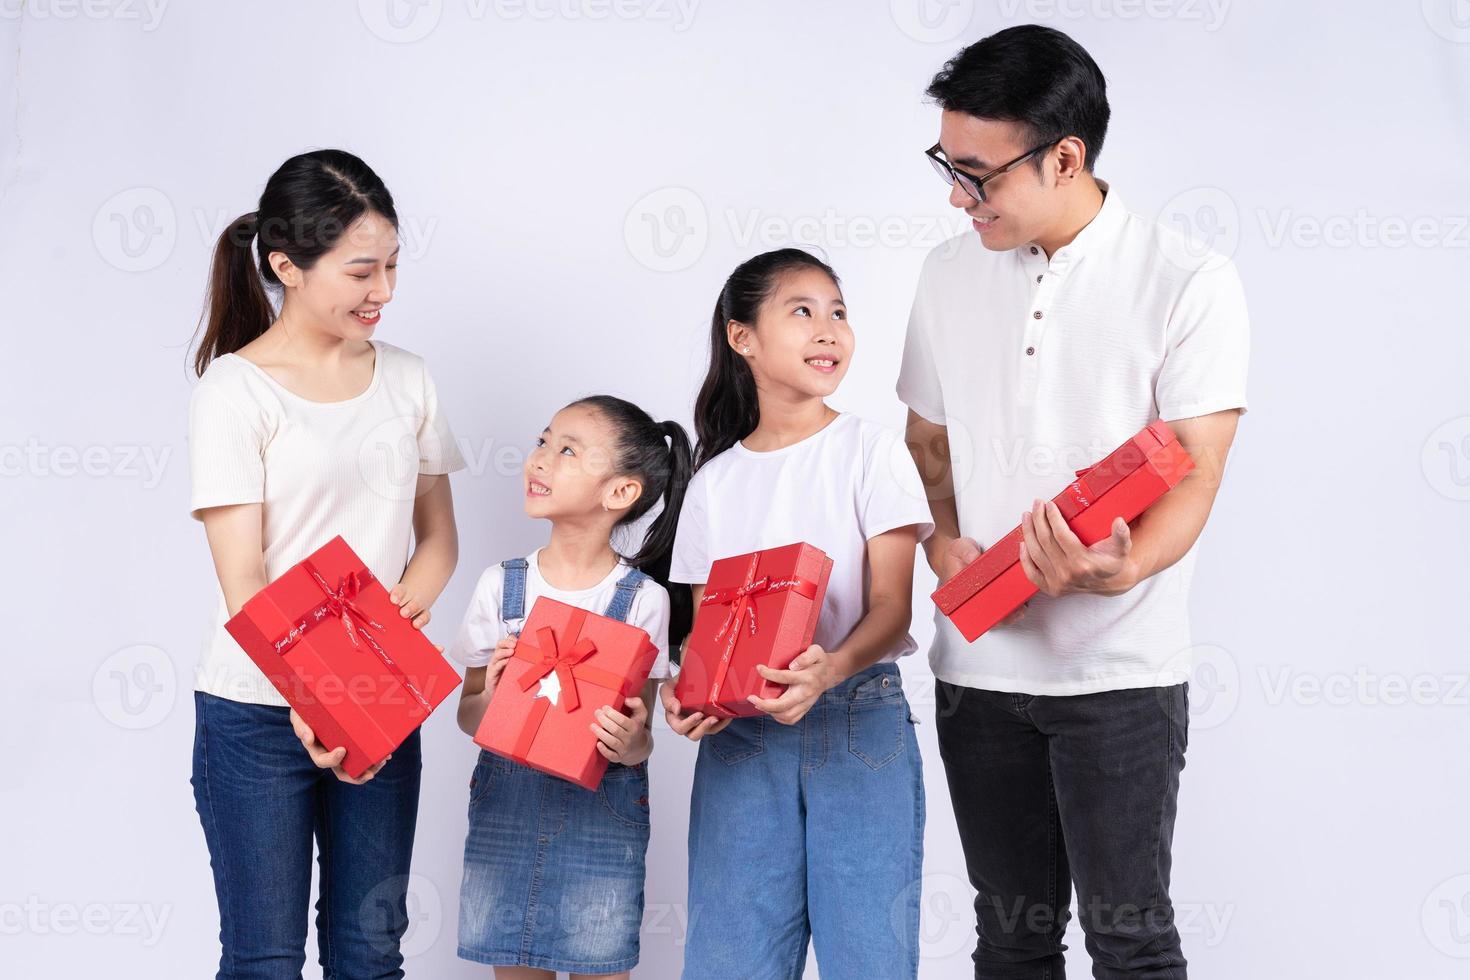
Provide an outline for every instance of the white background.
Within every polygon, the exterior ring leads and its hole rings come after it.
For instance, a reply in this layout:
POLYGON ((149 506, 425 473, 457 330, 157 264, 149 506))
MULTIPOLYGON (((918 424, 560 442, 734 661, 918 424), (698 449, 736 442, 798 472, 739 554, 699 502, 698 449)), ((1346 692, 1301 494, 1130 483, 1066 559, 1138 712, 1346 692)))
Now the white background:
MULTIPOLYGON (((0 22, 0 307, 4 346, 0 434, 5 544, 4 796, 0 819, 0 969, 8 976, 203 977, 215 969, 217 917, 206 852, 189 789, 192 670, 213 605, 203 531, 187 517, 186 346, 201 308, 208 252, 224 222, 252 208, 267 175, 291 153, 333 145, 359 153, 384 177, 399 203, 406 245, 397 294, 377 335, 426 356, 471 467, 453 479, 463 557, 429 632, 447 639, 483 566, 543 542, 546 530, 520 515, 519 457, 556 408, 582 393, 611 390, 687 423, 716 291, 737 260, 792 241, 823 245, 843 278, 857 337, 857 359, 834 403, 896 425, 904 415, 892 392, 908 307, 923 252, 963 225, 920 152, 937 138, 938 112, 921 97, 930 75, 961 45, 1016 22, 1047 22, 1078 37, 1106 72, 1114 117, 1098 169, 1134 211, 1186 226, 1239 263, 1254 320, 1250 404, 1193 582, 1195 714, 1175 841, 1174 895, 1194 976, 1460 978, 1470 967, 1465 557, 1470 538, 1470 343, 1463 286, 1470 269, 1470 4, 1170 0, 731 2, 426 0, 224 5, 2 0, 0 22)), ((407 953, 410 976, 479 977, 488 970, 455 959, 455 917, 472 746, 445 710, 429 721, 407 953)), ((932 680, 921 655, 903 666, 920 718, 928 791, 923 977, 966 977, 972 924, 967 884, 934 738, 932 680)), ((657 743, 642 977, 675 977, 683 943, 686 811, 694 747, 666 735, 657 743)), ((930 575, 919 574, 915 635, 927 647, 930 575)), ((1073 972, 1088 972, 1074 929, 1073 972)))

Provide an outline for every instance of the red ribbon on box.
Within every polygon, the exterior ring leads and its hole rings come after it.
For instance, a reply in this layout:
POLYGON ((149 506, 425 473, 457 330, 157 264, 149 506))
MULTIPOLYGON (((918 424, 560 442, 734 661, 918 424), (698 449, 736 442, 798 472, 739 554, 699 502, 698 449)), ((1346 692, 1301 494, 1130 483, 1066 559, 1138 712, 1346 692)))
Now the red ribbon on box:
MULTIPOLYGON (((621 675, 582 662, 597 652, 595 641, 579 636, 588 615, 586 610, 577 608, 565 628, 566 641, 562 643, 551 628, 545 627, 536 630, 537 644, 521 639, 516 645, 514 657, 530 662, 532 666, 518 679, 522 690, 528 690, 554 671, 560 684, 559 705, 568 714, 580 708, 580 698, 577 692, 577 678, 620 692, 626 679, 621 675)), ((552 706, 550 700, 537 698, 519 734, 513 752, 523 759, 527 755, 544 718, 552 706)))
POLYGON ((417 686, 412 682, 393 658, 371 634, 369 630, 385 631, 385 627, 358 606, 355 600, 363 588, 374 581, 371 571, 365 568, 341 577, 336 590, 332 589, 311 561, 307 558, 301 564, 326 595, 324 600, 311 609, 284 634, 271 643, 277 654, 284 655, 314 628, 330 617, 340 621, 354 647, 362 646, 360 640, 366 643, 405 690, 409 692, 426 712, 432 712, 432 707, 417 686))
POLYGON ((719 693, 727 676, 739 638, 742 619, 748 618, 749 634, 753 636, 757 633, 756 610, 752 600, 755 596, 793 589, 804 598, 814 599, 817 591, 817 584, 802 578, 772 580, 768 575, 756 578, 761 552, 754 552, 744 580, 739 587, 706 592, 700 605, 730 604, 732 608, 715 636, 716 640, 729 637, 711 683, 708 700, 711 705, 717 702, 719 693))

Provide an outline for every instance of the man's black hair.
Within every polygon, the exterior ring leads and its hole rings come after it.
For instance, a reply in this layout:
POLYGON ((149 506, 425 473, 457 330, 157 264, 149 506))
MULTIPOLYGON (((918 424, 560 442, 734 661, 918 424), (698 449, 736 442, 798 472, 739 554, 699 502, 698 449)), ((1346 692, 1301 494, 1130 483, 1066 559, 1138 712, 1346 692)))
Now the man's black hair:
MULTIPOLYGON (((966 47, 948 61, 930 83, 926 94, 944 109, 982 118, 1022 123, 1028 131, 1028 147, 1074 135, 1086 145, 1085 169, 1092 171, 1103 144, 1110 115, 1104 76, 1087 51, 1062 31, 1038 25, 1022 25, 1000 31, 966 47)), ((1032 158, 1039 168, 1041 157, 1032 158)))

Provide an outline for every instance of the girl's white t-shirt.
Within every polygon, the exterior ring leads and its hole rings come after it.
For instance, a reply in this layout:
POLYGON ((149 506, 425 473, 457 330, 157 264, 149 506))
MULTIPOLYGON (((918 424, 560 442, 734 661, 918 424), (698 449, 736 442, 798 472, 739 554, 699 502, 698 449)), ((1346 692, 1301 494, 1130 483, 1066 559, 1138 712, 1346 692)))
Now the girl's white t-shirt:
MULTIPOLYGON (((549 584, 539 572, 539 549, 527 557, 526 584, 522 617, 507 623, 501 616, 505 569, 498 563, 486 569, 478 581, 459 631, 446 653, 467 667, 482 667, 488 665, 498 641, 512 633, 519 633, 537 598, 546 597, 599 614, 603 613, 615 596, 617 583, 631 571, 630 566, 621 560, 598 584, 579 590, 558 589, 549 584)), ((658 651, 649 679, 661 680, 669 676, 668 643, 670 600, 666 589, 652 578, 643 580, 634 596, 626 623, 646 631, 658 651)))
MULTIPOLYGON (((890 530, 915 525, 921 542, 934 530, 926 494, 912 457, 897 434, 877 423, 844 412, 818 432, 792 445, 768 452, 753 452, 739 442, 701 467, 690 482, 682 509, 672 556, 671 581, 703 585, 715 560, 802 541, 822 550, 834 561, 813 642, 829 650, 836 648, 867 613, 867 540, 890 530)), ((879 662, 891 662, 916 650, 916 643, 908 634, 879 662)))
MULTIPOLYGON (((409 557, 416 486, 419 474, 446 474, 465 467, 423 358, 376 339, 373 377, 362 394, 337 402, 313 402, 291 392, 261 368, 236 353, 215 358, 192 393, 189 412, 191 516, 199 520, 204 509, 223 505, 262 503, 262 535, 266 576, 271 581, 339 534, 389 590, 401 579, 409 557)), ((196 690, 242 702, 285 706, 285 700, 225 630, 228 608, 217 582, 217 612, 196 673, 196 690)))

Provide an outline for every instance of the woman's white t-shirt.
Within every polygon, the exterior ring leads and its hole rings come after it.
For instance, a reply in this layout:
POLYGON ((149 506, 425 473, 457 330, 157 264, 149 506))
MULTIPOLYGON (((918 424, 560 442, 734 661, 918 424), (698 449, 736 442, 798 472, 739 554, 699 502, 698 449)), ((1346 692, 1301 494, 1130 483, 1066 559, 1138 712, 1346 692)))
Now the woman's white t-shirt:
MULTIPOLYGON (((467 667, 482 667, 488 664, 498 642, 506 636, 520 631, 538 597, 546 597, 601 615, 614 598, 617 584, 632 568, 620 560, 602 581, 586 589, 566 590, 553 587, 540 575, 538 550, 527 557, 526 584, 522 617, 508 623, 501 617, 505 570, 499 563, 487 568, 478 581, 459 631, 446 653, 467 667)), ((668 641, 670 602, 667 590, 655 580, 645 578, 634 595, 626 622, 647 632, 658 651, 649 679, 660 680, 669 676, 668 641)))
MULTIPOLYGON (((914 524, 921 542, 934 530, 925 492, 909 450, 892 430, 844 412, 820 431, 795 444, 767 452, 753 452, 739 442, 701 467, 690 482, 682 508, 672 558, 670 581, 704 585, 714 560, 799 542, 820 548, 834 561, 814 641, 827 650, 838 646, 867 613, 867 540, 888 531, 914 524)), ((879 662, 891 662, 917 649, 908 634, 879 662)))
MULTIPOLYGON (((390 590, 401 578, 409 557, 416 486, 419 474, 448 474, 465 466, 422 357, 374 339, 375 359, 372 381, 359 396, 336 402, 313 402, 291 392, 254 363, 235 353, 215 358, 192 393, 189 414, 192 516, 199 520, 204 509, 226 505, 262 503, 262 538, 267 579, 272 580, 339 534, 390 590)), ((196 689, 239 702, 284 705, 285 701, 224 628, 229 612, 219 589, 216 617, 196 674, 196 689)))

